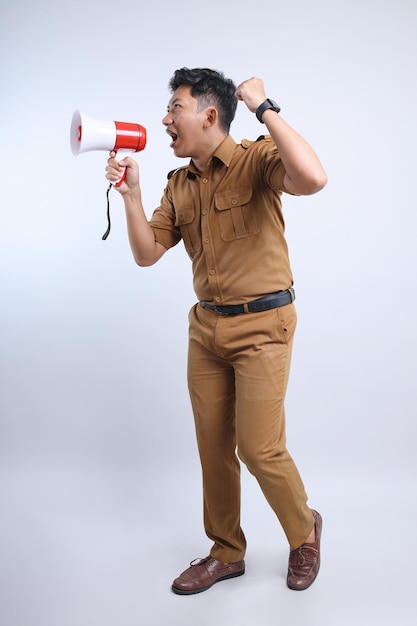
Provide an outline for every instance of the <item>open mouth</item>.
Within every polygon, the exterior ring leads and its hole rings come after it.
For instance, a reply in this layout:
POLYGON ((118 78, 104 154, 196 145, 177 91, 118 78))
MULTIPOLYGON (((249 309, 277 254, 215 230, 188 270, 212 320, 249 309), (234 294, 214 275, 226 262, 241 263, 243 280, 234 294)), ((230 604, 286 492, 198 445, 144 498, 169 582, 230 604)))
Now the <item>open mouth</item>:
POLYGON ((171 137, 172 141, 170 145, 170 147, 173 147, 175 145, 177 138, 177 134, 176 134, 171 131, 167 130, 167 134, 171 137))

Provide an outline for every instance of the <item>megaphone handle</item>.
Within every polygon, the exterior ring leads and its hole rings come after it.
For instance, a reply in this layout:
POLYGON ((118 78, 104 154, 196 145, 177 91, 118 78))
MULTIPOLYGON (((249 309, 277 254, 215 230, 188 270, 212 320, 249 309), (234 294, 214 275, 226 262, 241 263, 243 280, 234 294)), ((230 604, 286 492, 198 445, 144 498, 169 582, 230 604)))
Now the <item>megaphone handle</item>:
MULTIPOLYGON (((123 148, 117 150, 115 158, 119 162, 125 158, 126 157, 131 155, 135 152, 134 150, 124 149, 123 148)), ((120 187, 120 186, 123 182, 126 176, 126 168, 124 168, 123 173, 120 179, 115 183, 114 184, 115 187, 120 187)))

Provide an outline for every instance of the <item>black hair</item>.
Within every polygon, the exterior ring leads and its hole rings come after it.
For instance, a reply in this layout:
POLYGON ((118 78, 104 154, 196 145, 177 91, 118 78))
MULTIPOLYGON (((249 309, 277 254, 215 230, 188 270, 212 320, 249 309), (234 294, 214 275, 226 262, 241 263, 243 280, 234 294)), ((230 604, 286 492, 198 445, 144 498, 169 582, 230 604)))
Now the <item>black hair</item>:
POLYGON ((236 87, 232 80, 225 77, 224 74, 215 70, 204 68, 199 68, 191 69, 184 67, 175 71, 169 83, 169 87, 172 93, 179 87, 183 85, 187 85, 191 87, 191 95, 198 100, 200 109, 214 104, 218 110, 220 126, 227 132, 229 132, 230 126, 234 118, 237 106, 237 99, 235 95, 236 87))

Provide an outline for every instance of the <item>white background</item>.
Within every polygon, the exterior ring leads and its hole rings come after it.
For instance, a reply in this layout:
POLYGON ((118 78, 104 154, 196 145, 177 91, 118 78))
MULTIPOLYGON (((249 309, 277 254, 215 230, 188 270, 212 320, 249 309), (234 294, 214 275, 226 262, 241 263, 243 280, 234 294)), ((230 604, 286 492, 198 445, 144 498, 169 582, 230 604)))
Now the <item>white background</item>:
MULTIPOLYGON (((94 0, 67 3, 15 0, 0 12, 1 143, 0 238, 1 263, 0 352, 0 623, 4 626, 117 626, 239 623, 257 626, 308 624, 324 626, 414 624, 414 570, 417 521, 415 439, 416 306, 415 195, 417 5, 411 0, 317 0, 248 4, 236 1, 125 3, 94 0), (159 202, 169 170, 184 163, 173 157, 161 123, 169 97, 167 84, 176 67, 218 68, 238 83, 254 75, 264 78, 268 96, 280 102, 283 117, 313 144, 329 175, 328 187, 314 197, 283 199, 296 290, 299 321, 287 404, 289 448, 303 476, 312 506, 323 512, 323 566, 316 584, 302 595, 285 588, 287 549, 284 536, 252 478, 244 471, 242 521, 248 539, 247 574, 195 597, 177 597, 169 591, 171 582, 195 557, 207 555, 210 546, 202 530, 200 474, 185 378, 188 310, 194 301, 189 260, 180 244, 151 269, 136 268, 129 251, 121 199, 112 191, 112 231, 107 241, 100 240, 105 228, 105 152, 92 152, 73 157, 69 143, 69 123, 76 108, 95 118, 139 122, 149 131, 146 149, 138 155, 145 206, 149 217, 159 202)), ((231 136, 254 139, 265 130, 240 103, 231 136)))

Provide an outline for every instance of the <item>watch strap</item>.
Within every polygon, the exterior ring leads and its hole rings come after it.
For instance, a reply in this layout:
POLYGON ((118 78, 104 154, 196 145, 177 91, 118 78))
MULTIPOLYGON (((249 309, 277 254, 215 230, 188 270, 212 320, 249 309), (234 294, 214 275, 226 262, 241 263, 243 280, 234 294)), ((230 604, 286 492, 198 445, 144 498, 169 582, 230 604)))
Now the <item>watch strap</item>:
POLYGON ((268 98, 257 108, 256 112, 256 116, 260 123, 264 123, 262 120, 262 116, 265 111, 269 109, 273 110, 277 113, 279 113, 281 109, 280 108, 276 102, 268 98))

